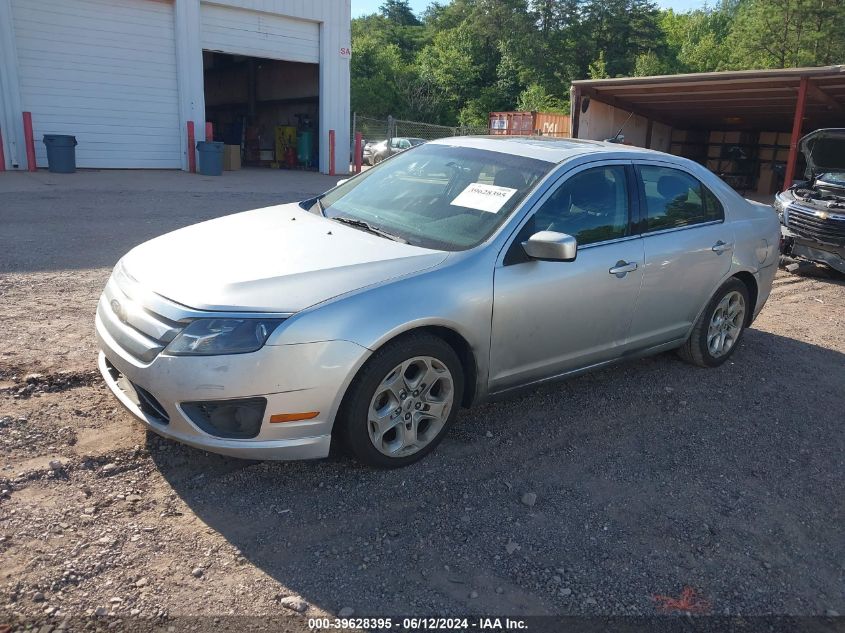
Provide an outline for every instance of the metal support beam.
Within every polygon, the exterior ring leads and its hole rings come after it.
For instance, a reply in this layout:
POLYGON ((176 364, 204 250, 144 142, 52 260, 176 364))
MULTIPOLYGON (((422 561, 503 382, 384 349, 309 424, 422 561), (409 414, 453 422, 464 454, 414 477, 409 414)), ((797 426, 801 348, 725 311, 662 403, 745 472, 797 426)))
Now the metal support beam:
POLYGON ((808 80, 808 84, 807 88, 809 96, 815 101, 824 104, 830 110, 841 114, 845 113, 845 107, 835 99, 825 92, 813 82, 808 80))
POLYGON ((802 127, 809 83, 809 78, 806 76, 802 76, 800 82, 797 101, 794 115, 789 152, 784 181, 784 190, 786 190, 792 185, 797 162, 798 144, 801 137, 802 127))

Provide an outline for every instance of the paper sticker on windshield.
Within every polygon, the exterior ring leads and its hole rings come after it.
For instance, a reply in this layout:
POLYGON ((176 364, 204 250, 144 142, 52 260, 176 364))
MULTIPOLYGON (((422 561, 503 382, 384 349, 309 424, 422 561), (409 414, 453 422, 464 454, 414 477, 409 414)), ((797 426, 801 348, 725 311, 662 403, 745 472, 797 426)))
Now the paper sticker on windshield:
POLYGON ((450 204, 493 213, 497 213, 504 205, 517 191, 517 189, 479 183, 472 183, 463 190, 450 204))

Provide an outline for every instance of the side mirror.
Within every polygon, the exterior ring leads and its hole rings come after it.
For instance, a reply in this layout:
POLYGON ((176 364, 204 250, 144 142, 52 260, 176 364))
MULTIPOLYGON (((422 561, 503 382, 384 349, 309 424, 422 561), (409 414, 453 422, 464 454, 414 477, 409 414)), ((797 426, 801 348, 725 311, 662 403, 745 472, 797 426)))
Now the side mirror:
POLYGON ((346 178, 348 179, 341 179, 337 181, 336 186, 340 186, 347 182, 350 179, 346 178))
POLYGON ((541 231, 531 236, 527 241, 521 243, 526 254, 533 259, 555 261, 575 261, 577 253, 577 239, 570 235, 552 231, 541 231))

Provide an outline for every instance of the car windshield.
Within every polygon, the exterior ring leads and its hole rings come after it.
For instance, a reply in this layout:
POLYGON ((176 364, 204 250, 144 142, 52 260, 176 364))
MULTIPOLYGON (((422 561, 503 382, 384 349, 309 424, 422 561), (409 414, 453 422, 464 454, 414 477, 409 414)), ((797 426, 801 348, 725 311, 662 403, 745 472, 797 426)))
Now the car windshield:
POLYGON ((471 248, 482 242, 499 227, 530 190, 553 166, 551 162, 479 149, 438 144, 424 144, 399 154, 330 191, 319 200, 321 209, 326 217, 360 220, 375 228, 415 245, 427 248, 455 251, 471 248))
POLYGON ((822 174, 818 176, 817 180, 825 182, 836 185, 845 186, 845 172, 828 172, 822 174))

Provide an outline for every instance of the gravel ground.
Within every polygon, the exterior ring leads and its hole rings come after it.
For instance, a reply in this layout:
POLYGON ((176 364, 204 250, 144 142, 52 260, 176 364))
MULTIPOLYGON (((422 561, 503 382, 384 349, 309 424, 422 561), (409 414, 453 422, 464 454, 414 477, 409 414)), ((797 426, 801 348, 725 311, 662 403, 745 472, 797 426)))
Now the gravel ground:
POLYGON ((845 614, 845 540, 843 530, 845 335, 845 279, 831 276, 796 277, 780 272, 769 303, 730 362, 715 371, 693 368, 670 354, 630 363, 464 412, 441 447, 421 463, 396 472, 369 471, 344 458, 302 463, 250 462, 204 453, 150 435, 118 406, 96 374, 92 323, 96 300, 114 262, 127 248, 153 235, 201 219, 326 189, 326 178, 286 174, 284 184, 248 173, 221 184, 178 173, 138 182, 128 174, 78 181, 25 180, 19 173, 0 177, 0 317, 4 326, 0 351, 0 616, 57 623, 66 618, 128 626, 167 624, 180 615, 219 618, 214 627, 250 630, 251 623, 228 616, 271 616, 279 630, 307 630, 306 617, 324 614, 386 615, 549 614, 651 615, 664 603, 657 596, 679 597, 687 586, 694 591, 701 611, 716 614, 845 614))

